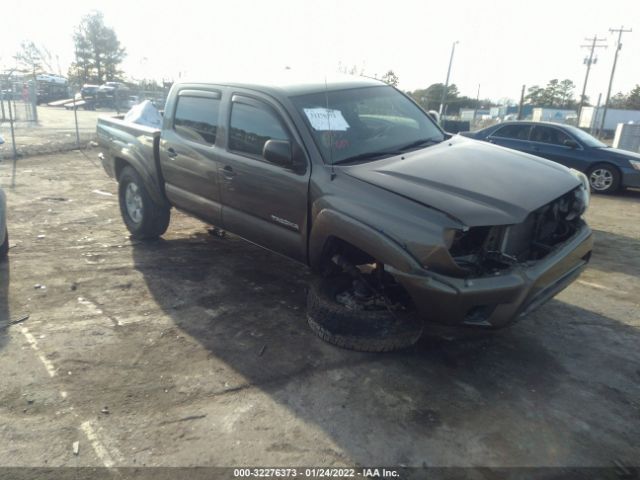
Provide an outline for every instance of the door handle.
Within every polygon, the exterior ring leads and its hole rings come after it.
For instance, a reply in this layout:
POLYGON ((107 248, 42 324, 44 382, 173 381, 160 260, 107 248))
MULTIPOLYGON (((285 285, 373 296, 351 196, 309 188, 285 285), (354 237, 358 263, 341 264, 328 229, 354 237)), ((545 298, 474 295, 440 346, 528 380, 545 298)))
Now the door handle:
POLYGON ((178 154, 177 153, 174 149, 173 147, 169 147, 168 149, 167 147, 167 156, 171 158, 175 158, 178 154))
POLYGON ((223 175, 225 179, 229 180, 233 179, 236 175, 236 174, 231 166, 228 165, 223 168, 223 175))

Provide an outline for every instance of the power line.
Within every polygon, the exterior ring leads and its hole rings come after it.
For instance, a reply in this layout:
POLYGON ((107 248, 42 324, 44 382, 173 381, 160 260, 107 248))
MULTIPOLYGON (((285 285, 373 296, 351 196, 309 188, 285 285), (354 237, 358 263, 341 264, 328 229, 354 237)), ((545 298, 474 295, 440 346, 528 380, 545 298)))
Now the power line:
POLYGON ((580 103, 578 113, 578 118, 580 118, 581 112, 585 102, 585 95, 590 71, 591 65, 597 63, 597 57, 594 58, 594 53, 596 48, 607 48, 606 44, 605 46, 597 43, 606 41, 605 37, 601 39, 595 35, 591 38, 585 38, 585 40, 592 43, 589 45, 581 45, 581 48, 590 48, 589 56, 584 59, 584 63, 585 63, 587 67, 583 87, 582 93, 580 99, 580 103))
POLYGON ((618 37, 610 79, 607 93, 599 131, 601 134, 604 129, 605 120, 607 111, 609 104, 613 80, 614 76, 619 52, 622 46, 621 39, 623 33, 628 33, 633 32, 631 28, 625 30, 623 25, 620 29, 609 28, 610 33, 618 32, 618 37))

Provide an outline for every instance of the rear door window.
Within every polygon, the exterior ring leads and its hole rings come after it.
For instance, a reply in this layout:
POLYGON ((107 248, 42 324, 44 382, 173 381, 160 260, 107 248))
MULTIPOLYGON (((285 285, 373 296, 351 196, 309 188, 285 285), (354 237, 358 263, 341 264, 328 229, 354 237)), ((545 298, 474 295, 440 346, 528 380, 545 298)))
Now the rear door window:
POLYGON ((507 125, 497 129, 491 136, 492 137, 505 138, 509 139, 522 140, 528 140, 529 134, 530 129, 531 129, 530 125, 507 125))
POLYGON ((178 101, 174 117, 174 130, 182 137, 189 140, 209 145, 215 144, 217 134, 220 100, 215 98, 194 96, 180 95, 178 101))
POLYGON ((544 126, 535 126, 532 131, 531 137, 531 141, 555 145, 564 145, 565 140, 572 140, 569 136, 560 130, 556 128, 544 126))

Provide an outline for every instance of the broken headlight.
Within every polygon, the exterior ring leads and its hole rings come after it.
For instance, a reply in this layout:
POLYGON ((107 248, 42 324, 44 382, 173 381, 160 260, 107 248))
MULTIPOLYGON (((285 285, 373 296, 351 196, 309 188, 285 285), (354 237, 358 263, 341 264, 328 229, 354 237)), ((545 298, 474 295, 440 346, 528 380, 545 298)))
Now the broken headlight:
POLYGON ((570 211, 566 218, 567 220, 571 220, 580 216, 586 211, 589 205, 590 197, 590 188, 588 178, 581 172, 571 168, 570 171, 581 183, 580 187, 579 187, 573 191, 574 197, 570 211))

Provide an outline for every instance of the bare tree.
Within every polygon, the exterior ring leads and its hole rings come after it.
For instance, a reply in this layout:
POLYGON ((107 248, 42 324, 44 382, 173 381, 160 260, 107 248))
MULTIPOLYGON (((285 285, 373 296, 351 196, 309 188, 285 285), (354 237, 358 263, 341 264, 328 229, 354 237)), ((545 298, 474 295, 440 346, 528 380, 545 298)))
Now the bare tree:
POLYGON ((381 78, 382 81, 386 83, 395 87, 397 87, 399 82, 399 78, 395 73, 393 70, 388 70, 381 78))
POLYGON ((31 73, 34 77, 43 71, 42 67, 44 62, 43 58, 43 54, 33 41, 27 40, 21 42, 20 50, 14 57, 20 66, 31 73))

